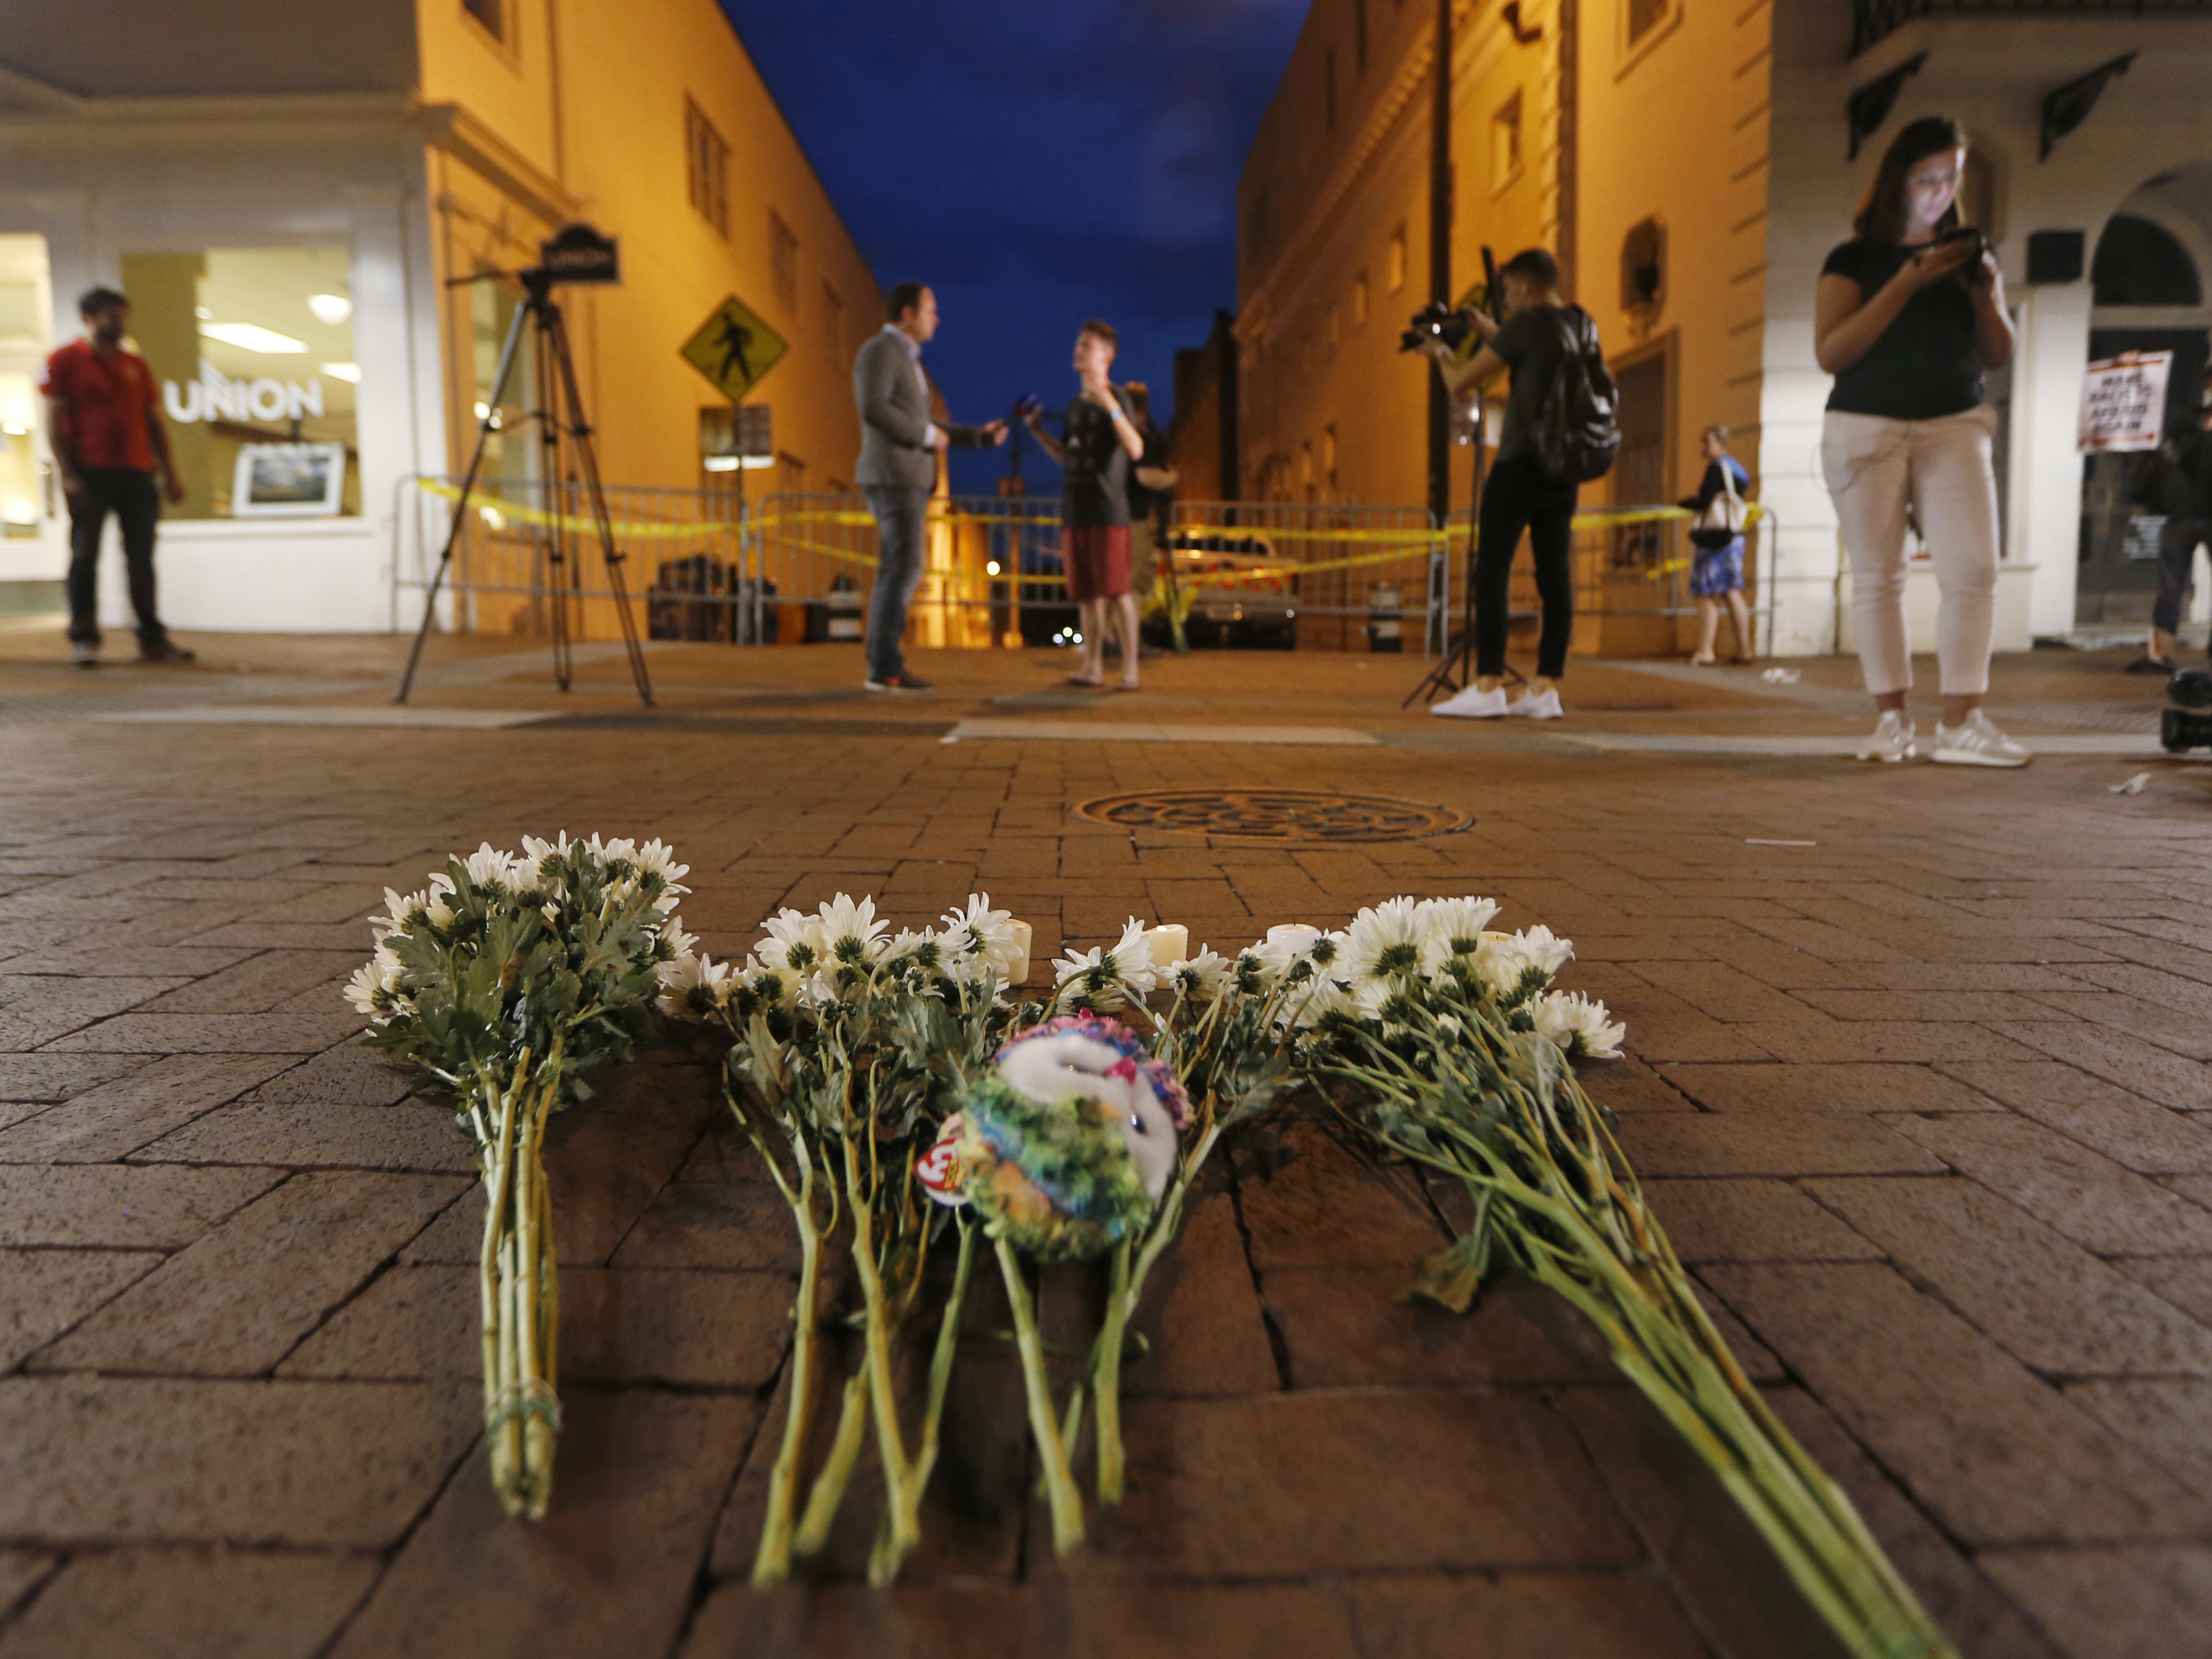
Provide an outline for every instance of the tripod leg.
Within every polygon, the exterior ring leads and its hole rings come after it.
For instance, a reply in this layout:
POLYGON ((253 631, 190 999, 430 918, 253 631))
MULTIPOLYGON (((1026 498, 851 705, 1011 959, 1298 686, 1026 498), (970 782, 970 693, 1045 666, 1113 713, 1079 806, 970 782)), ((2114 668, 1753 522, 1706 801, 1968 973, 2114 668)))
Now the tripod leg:
POLYGON ((573 434, 592 514, 597 529, 604 563, 635 684, 643 706, 653 707, 653 700, 648 673, 630 604, 624 568, 626 556, 617 548, 597 460, 592 429, 586 418, 563 319, 557 307, 549 304, 547 324, 568 408, 569 430, 573 434))
POLYGON ((501 349, 486 416, 480 424, 472 453, 460 485, 449 529, 434 574, 425 592, 423 612, 394 702, 402 704, 408 700, 428 635, 434 620, 436 599, 447 575, 459 537, 465 526, 469 501, 478 479, 494 421, 513 372, 528 307, 518 307, 501 349))
POLYGON ((545 531, 550 595, 549 632, 556 687, 566 693, 573 685, 571 592, 574 580, 561 455, 562 426, 557 374, 559 314, 557 307, 541 294, 534 294, 531 307, 537 318, 534 358, 540 451, 539 474, 547 507, 545 531))

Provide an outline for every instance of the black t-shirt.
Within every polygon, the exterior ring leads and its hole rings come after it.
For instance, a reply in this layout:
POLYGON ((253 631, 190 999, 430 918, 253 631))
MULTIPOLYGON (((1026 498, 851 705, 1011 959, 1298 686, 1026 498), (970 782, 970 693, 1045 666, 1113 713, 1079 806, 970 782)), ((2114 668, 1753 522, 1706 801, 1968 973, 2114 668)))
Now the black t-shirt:
MULTIPOLYGON (((1130 523, 1128 493, 1130 463, 1109 412, 1079 395, 1067 409, 1063 434, 1063 526, 1073 527, 1126 526, 1130 523)), ((1127 404, 1118 387, 1113 393, 1127 412, 1127 404)))
POLYGON ((1560 322, 1566 321, 1579 337, 1583 319, 1577 307, 1531 307, 1513 313, 1489 343, 1489 348, 1510 368, 1510 383, 1498 452, 1500 461, 1534 452, 1538 417, 1565 355, 1566 345, 1560 322))
MULTIPOLYGON (((1975 300, 1963 281, 1946 278, 1917 290, 1867 352, 1837 375, 1826 407, 1831 410, 1907 420, 1923 420, 1960 413, 1981 404, 1985 394, 1984 370, 1976 338, 1975 300)), ((1837 246, 1827 258, 1820 274, 1843 276, 1857 285, 1863 304, 1888 283, 1918 249, 1853 240, 1837 246)))

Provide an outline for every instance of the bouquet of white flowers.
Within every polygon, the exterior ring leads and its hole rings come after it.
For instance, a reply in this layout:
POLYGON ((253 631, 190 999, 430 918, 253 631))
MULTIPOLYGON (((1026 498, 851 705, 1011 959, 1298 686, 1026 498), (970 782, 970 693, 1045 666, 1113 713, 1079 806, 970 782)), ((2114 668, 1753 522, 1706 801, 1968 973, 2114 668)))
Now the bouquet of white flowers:
POLYGON ((893 1341, 919 1299, 934 1213, 918 1205, 909 1172, 1014 1017, 999 990, 1026 961, 1026 927, 977 895, 933 929, 889 937, 872 901, 840 895, 811 915, 787 908, 765 923, 766 937, 738 969, 687 953, 664 965, 661 1007, 672 1017, 714 1024, 732 1038, 725 1068, 726 1093, 737 1121, 763 1157, 792 1212, 802 1249, 791 1386, 752 1580, 763 1586, 787 1578, 793 1559, 823 1547, 872 1420, 886 1486, 887 1512, 869 1571, 872 1583, 890 1583, 920 1535, 920 1504, 932 1470, 972 1256, 973 1231, 961 1220, 954 1285, 939 1324, 921 1433, 909 1449, 894 1384, 893 1341), (863 1359, 846 1386, 833 1448, 799 1511, 798 1498, 817 1386, 822 1243, 834 1232, 841 1210, 850 1218, 852 1256, 864 1304, 863 1359))
POLYGON ((373 1022, 366 1041, 422 1066, 416 1088, 451 1092, 460 1126, 475 1144, 487 1202, 480 1265, 485 1421, 494 1485, 509 1514, 538 1520, 549 1503, 560 1415, 556 1388, 557 1259, 541 1148, 549 1115, 590 1094, 587 1077, 606 1063, 627 1060, 650 1031, 659 966, 690 947, 674 914, 685 871, 659 842, 570 842, 564 833, 552 843, 526 837, 520 856, 483 846, 408 896, 387 890, 374 954, 346 988, 350 1001, 373 1022))
POLYGON ((1954 1652, 1896 1573, 1848 1500, 1775 1418, 1715 1329, 1612 1134, 1608 1116, 1583 1094, 1566 1060, 1614 1053, 1623 1034, 1600 1004, 1544 989, 1572 949, 1540 927, 1510 938, 1482 931, 1495 907, 1486 900, 1415 902, 1401 898, 1362 911, 1343 935, 1316 935, 1301 947, 1319 986, 1297 1012, 1299 1070, 1326 1090, 1389 1152, 1462 1182, 1474 1209, 1468 1231, 1427 1263, 1415 1292, 1464 1312, 1495 1260, 1501 1258, 1558 1292, 1589 1319, 1622 1370, 1711 1467, 1801 1588, 1855 1654, 1936 1656, 1954 1652))

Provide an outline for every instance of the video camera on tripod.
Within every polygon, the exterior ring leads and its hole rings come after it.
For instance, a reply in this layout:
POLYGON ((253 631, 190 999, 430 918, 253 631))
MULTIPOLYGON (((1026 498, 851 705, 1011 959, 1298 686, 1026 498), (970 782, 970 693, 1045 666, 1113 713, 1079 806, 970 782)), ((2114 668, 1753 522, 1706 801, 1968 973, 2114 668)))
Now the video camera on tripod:
POLYGON ((1399 349, 1401 352, 1424 350, 1432 343, 1440 343, 1455 353, 1474 332, 1474 323, 1469 313, 1440 301, 1433 301, 1409 319, 1409 326, 1401 333, 1399 349))
POLYGON ((556 684, 565 693, 573 686, 572 611, 582 606, 580 555, 585 533, 596 541, 640 702, 650 708, 653 698, 623 573, 626 555, 618 548, 563 316, 550 291, 556 286, 612 284, 620 282, 617 244, 587 224, 572 223, 540 245, 538 264, 518 271, 484 270, 448 279, 448 287, 488 281, 519 282, 526 295, 514 313, 485 402, 470 461, 454 495, 451 522, 435 572, 427 586, 420 623, 394 702, 407 702, 458 544, 466 527, 492 434, 502 429, 501 410, 527 336, 533 369, 527 383, 535 404, 526 416, 538 437, 538 484, 543 498, 535 528, 549 570, 550 643, 556 684), (565 511, 570 491, 579 492, 582 514, 565 511))

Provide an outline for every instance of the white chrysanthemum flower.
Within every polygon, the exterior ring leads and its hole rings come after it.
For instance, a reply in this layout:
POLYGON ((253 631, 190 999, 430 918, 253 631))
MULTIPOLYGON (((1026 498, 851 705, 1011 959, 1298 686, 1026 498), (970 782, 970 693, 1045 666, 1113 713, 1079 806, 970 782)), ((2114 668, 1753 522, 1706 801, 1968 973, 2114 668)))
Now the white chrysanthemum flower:
POLYGON ((1124 1006, 1127 997, 1109 953, 1103 946, 1079 952, 1072 951, 1053 962, 1056 986, 1052 1006, 1061 1011, 1085 1009, 1107 1012, 1124 1006))
POLYGON ((763 924, 768 936, 757 947, 758 959, 773 971, 804 977, 820 966, 828 953, 820 918, 787 907, 763 924))
POLYGON ((603 863, 610 864, 619 861, 636 866, 639 851, 635 841, 629 838, 613 838, 602 844, 596 833, 590 842, 592 849, 603 863))
POLYGON ((1400 983, 1419 973, 1426 931, 1416 900, 1402 896, 1360 910, 1345 935, 1342 952, 1334 965, 1334 976, 1355 987, 1372 979, 1400 983))
POLYGON ((678 919, 670 915, 658 927, 658 937, 668 945, 678 959, 691 953, 697 944, 696 937, 684 932, 678 919))
POLYGON ((388 1003, 398 994, 404 970, 396 953, 380 939, 370 960, 355 971, 344 990, 344 995, 357 1011, 380 1024, 390 1018, 388 1003))
POLYGON ((941 972, 947 964, 950 954, 934 929, 902 929, 891 938, 884 948, 880 960, 884 966, 899 969, 919 969, 933 975, 941 972))
POLYGON ((1460 959, 1475 957, 1481 949, 1483 932, 1499 908, 1498 902, 1484 896, 1429 899, 1417 907, 1423 930, 1421 967, 1425 974, 1434 978, 1460 959))
POLYGON ((1604 1003, 1576 992, 1547 992, 1535 998, 1530 1011, 1535 1029, 1553 1042, 1571 1058, 1617 1058, 1626 1031, 1625 1024, 1611 1023, 1604 1003))
POLYGON ((1288 1024, 1302 1030, 1310 1030, 1329 1020, 1362 1018, 1361 1009, 1344 987, 1324 975, 1310 985, 1297 985, 1287 994, 1277 1018, 1278 1024, 1288 1024))
POLYGON ((1547 927, 1539 925, 1501 939, 1486 938, 1476 958, 1478 974, 1502 1006, 1510 1008, 1546 988, 1572 955, 1571 944, 1553 935, 1547 927))
POLYGON ((1126 923, 1121 938, 1108 954, 1117 976, 1133 991, 1146 994, 1156 988, 1159 980, 1152 958, 1152 945, 1146 926, 1133 916, 1126 923))
POLYGON ((436 884, 441 878, 434 878, 431 889, 403 896, 389 887, 385 890, 386 915, 368 918, 378 941, 395 933, 408 933, 424 924, 441 929, 450 927, 457 918, 444 896, 452 890, 452 884, 447 881, 441 890, 436 884))
POLYGON ((495 848, 486 841, 477 849, 461 861, 471 880, 479 887, 505 888, 512 885, 516 861, 513 854, 495 848))
POLYGON ((1164 971, 1164 978, 1177 996, 1192 1002, 1212 1002, 1224 994, 1233 983, 1233 964, 1207 946, 1164 971))
POLYGON ((857 901, 841 892, 818 908, 817 916, 825 957, 848 968, 866 968, 882 957, 885 945, 879 936, 890 927, 887 921, 876 919, 873 898, 866 896, 857 901))
POLYGON ((672 848, 657 838, 647 842, 635 850, 633 860, 641 872, 659 877, 670 890, 683 893, 691 890, 677 884, 689 872, 690 866, 675 863, 672 848))
POLYGON ((787 1011, 797 1005, 802 988, 802 978, 798 974, 764 964, 757 957, 749 955, 735 975, 763 1005, 787 1011))
POLYGON ((1322 934, 1321 929, 1301 924, 1280 924, 1269 927, 1265 937, 1250 946, 1246 953, 1256 960, 1271 984, 1283 975, 1322 934))
POLYGON ((950 953, 968 959, 971 976, 980 980, 986 971, 1005 983, 1021 952, 1011 912, 993 908, 988 894, 971 894, 964 907, 949 910, 942 918, 944 943, 950 953))
POLYGON ((726 1002, 733 972, 727 963, 716 963, 708 955, 686 952, 657 964, 656 971, 661 988, 657 1005, 664 1014, 687 1020, 698 1020, 709 1010, 726 1002))

